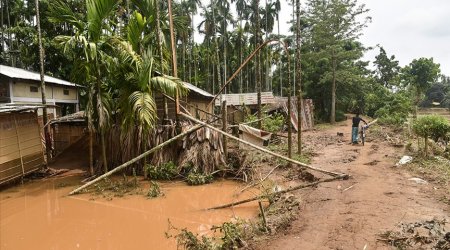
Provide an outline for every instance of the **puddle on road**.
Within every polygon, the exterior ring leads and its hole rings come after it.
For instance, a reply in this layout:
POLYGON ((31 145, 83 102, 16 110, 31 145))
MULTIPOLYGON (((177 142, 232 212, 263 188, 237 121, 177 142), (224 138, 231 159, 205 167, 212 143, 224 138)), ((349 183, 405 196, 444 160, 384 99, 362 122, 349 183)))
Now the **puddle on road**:
POLYGON ((255 195, 251 193, 244 193, 237 198, 233 196, 241 187, 238 183, 230 181, 217 181, 209 185, 197 186, 187 186, 182 183, 165 183, 161 184, 165 197, 149 199, 139 195, 128 195, 108 201, 100 198, 93 200, 91 194, 83 194, 70 197, 66 196, 73 186, 68 187, 60 184, 68 182, 67 178, 40 180, 20 186, 10 188, 0 192, 0 249, 50 249, 55 250, 78 249, 176 249, 176 239, 166 239, 165 233, 168 228, 168 219, 177 228, 187 228, 192 231, 201 234, 211 234, 210 226, 220 224, 235 217, 244 218, 251 218, 257 215, 257 203, 247 203, 233 209, 226 209, 211 211, 205 211, 200 209, 231 202, 237 199, 243 199, 255 195))

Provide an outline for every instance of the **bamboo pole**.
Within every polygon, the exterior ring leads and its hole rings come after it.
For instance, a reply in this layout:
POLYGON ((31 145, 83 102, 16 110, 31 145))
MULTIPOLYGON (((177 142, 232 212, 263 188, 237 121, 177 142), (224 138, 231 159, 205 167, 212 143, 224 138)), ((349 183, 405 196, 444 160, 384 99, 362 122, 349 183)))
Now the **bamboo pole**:
POLYGON ((151 149, 132 159, 128 161, 106 173, 83 185, 70 192, 69 195, 72 195, 77 193, 89 186, 121 170, 142 159, 146 157, 152 153, 166 146, 180 138, 204 126, 202 125, 196 125, 188 130, 175 136, 168 140, 156 146, 151 149))
POLYGON ((15 129, 17 140, 19 152, 20 162, 21 162, 22 174, 22 179, 25 175, 25 173, 23 159, 22 150, 21 146, 19 133, 18 130, 18 125, 17 121, 16 116, 17 115, 13 114, 14 123, 15 125, 15 129))
POLYGON ((247 199, 219 206, 213 207, 206 209, 207 210, 212 210, 226 208, 246 203, 267 198, 271 196, 278 195, 294 191, 296 190, 305 188, 315 186, 320 183, 329 182, 334 181, 340 179, 344 179, 349 176, 345 175, 339 175, 341 176, 337 176, 330 178, 314 182, 307 184, 300 185, 284 190, 276 192, 270 193, 272 194, 267 194, 256 196, 252 198, 247 199))
POLYGON ((204 122, 194 118, 193 117, 183 113, 180 113, 180 115, 194 122, 205 126, 226 136, 239 142, 249 146, 263 152, 282 159, 287 161, 291 163, 299 165, 309 169, 317 171, 332 176, 334 176, 342 178, 348 177, 348 175, 343 173, 338 173, 329 171, 311 166, 300 162, 279 154, 273 152, 265 148, 258 146, 246 141, 229 134, 204 122))
MULTIPOLYGON (((227 121, 228 123, 227 116, 227 107, 226 100, 223 100, 222 107, 222 129, 226 134, 227 132, 227 121)), ((226 135, 223 135, 223 150, 225 157, 225 161, 228 161, 228 156, 227 143, 227 139, 226 135)))

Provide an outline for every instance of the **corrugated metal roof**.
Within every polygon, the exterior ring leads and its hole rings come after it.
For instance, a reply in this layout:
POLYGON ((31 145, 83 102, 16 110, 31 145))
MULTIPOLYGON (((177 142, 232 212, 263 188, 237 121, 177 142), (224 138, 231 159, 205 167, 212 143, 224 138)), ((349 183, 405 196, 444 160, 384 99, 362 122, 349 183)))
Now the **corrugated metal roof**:
POLYGON ((206 91, 195 86, 189 83, 185 82, 182 83, 191 91, 197 92, 196 93, 206 97, 214 98, 214 95, 211 94, 206 91))
MULTIPOLYGON (((0 65, 0 74, 3 75, 13 78, 19 79, 23 79, 36 81, 40 81, 40 74, 38 73, 22 69, 3 65, 0 65)), ((76 86, 76 84, 63 80, 53 77, 46 75, 45 74, 44 79, 46 83, 50 83, 68 86, 76 86)))
MULTIPOLYGON (((224 94, 223 93, 222 98, 227 101, 227 105, 241 106, 242 104, 249 105, 256 105, 257 103, 257 93, 242 93, 240 94, 224 94)), ((272 92, 262 92, 261 95, 261 104, 269 104, 276 103, 275 97, 274 96, 272 92)), ((219 106, 221 105, 220 101, 220 97, 215 100, 215 106, 219 106)))
POLYGON ((51 120, 50 122, 53 124, 54 123, 75 122, 86 122, 86 120, 85 111, 81 111, 61 117, 56 118, 51 120))
POLYGON ((0 113, 6 113, 19 112, 32 110, 36 110, 45 106, 41 105, 15 105, 8 104, 4 105, 0 105, 0 113))

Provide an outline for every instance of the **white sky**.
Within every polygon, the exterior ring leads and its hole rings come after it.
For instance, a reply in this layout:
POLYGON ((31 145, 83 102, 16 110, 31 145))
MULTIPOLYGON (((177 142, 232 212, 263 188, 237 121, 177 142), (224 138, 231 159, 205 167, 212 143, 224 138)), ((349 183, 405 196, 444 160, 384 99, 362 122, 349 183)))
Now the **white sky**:
MULTIPOLYGON (((409 64, 412 60, 422 57, 433 57, 435 63, 441 64, 441 72, 450 77, 450 0, 357 0, 361 4, 365 4, 369 11, 368 15, 372 17, 372 21, 364 31, 360 41, 367 47, 379 45, 383 46, 389 56, 393 54, 402 66, 409 64)), ((289 26, 286 22, 292 19, 292 7, 287 4, 286 0, 282 0, 280 19, 280 28, 282 34, 287 34, 289 26)), ((364 60, 373 61, 379 50, 375 49, 366 53, 364 60)), ((200 22, 200 16, 195 17, 195 23, 200 22)), ((195 40, 201 41, 201 37, 197 36, 195 40)), ((306 0, 300 0, 303 6, 306 0)), ((207 4, 208 0, 201 1, 207 4)), ((264 0, 261 0, 261 4, 264 4, 264 0)))

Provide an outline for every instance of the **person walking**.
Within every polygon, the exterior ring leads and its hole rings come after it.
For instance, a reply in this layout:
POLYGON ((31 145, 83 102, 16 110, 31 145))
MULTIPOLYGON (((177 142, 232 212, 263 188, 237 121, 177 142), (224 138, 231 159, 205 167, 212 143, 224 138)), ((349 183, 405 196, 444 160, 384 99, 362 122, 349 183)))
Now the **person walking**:
POLYGON ((358 142, 359 126, 359 124, 362 120, 367 126, 367 122, 363 119, 359 117, 359 113, 356 113, 355 117, 352 118, 352 144, 357 144, 358 142))

